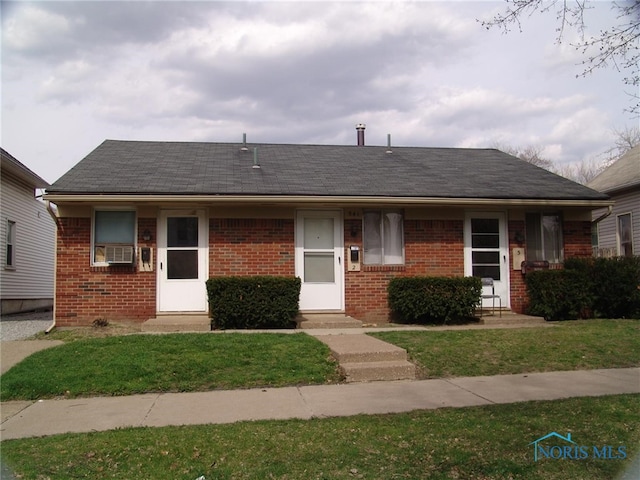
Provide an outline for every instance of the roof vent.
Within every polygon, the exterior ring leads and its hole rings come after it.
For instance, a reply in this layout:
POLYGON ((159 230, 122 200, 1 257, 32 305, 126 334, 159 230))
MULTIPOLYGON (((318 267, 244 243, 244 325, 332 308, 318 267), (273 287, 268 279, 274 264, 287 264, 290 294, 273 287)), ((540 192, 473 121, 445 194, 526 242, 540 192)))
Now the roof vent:
POLYGON ((366 125, 361 123, 356 125, 357 135, 357 145, 360 146, 364 146, 365 144, 365 140, 364 133, 366 126, 366 125))
POLYGON ((254 169, 260 169, 261 167, 258 161, 258 148, 254 146, 253 166, 251 167, 254 169))
POLYGON ((240 150, 244 152, 248 151, 248 149, 246 141, 246 133, 243 133, 243 145, 240 150))
POLYGON ((391 134, 387 134, 387 149, 385 153, 388 154, 392 154, 393 152, 391 148, 391 134))

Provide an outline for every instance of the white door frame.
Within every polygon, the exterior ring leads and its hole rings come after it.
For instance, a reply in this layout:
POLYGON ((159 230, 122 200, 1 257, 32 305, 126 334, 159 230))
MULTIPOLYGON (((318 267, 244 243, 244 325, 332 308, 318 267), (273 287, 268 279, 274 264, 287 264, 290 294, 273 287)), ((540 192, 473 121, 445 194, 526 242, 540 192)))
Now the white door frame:
MULTIPOLYGON (((344 227, 342 210, 321 210, 301 209, 296 212, 295 243, 295 275, 302 279, 300 298, 300 311, 344 311, 345 300, 344 247, 344 227), (305 249, 304 244, 304 218, 334 218, 334 242, 333 253, 335 278, 333 283, 306 283, 304 276, 305 249)), ((312 248, 311 253, 315 253, 312 248)))
POLYGON ((464 236, 464 272, 465 276, 472 276, 472 251, 471 220, 473 218, 486 218, 499 220, 499 236, 500 280, 494 282, 495 295, 500 295, 503 307, 510 308, 510 279, 508 239, 507 222, 507 214, 503 211, 467 211, 465 215, 464 236))
POLYGON ((208 303, 206 289, 206 282, 209 273, 208 264, 208 236, 208 219, 205 209, 186 209, 182 210, 160 210, 158 217, 157 242, 157 312, 193 312, 204 313, 208 311, 208 303), (167 223, 168 217, 198 217, 198 279, 167 279, 167 223))

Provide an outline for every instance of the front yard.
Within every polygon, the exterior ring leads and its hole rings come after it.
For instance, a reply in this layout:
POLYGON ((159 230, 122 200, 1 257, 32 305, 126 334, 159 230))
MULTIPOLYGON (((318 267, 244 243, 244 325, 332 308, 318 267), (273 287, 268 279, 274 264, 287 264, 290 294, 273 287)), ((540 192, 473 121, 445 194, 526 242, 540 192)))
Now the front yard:
MULTIPOLYGON (((100 338, 86 338, 61 331, 59 336, 69 343, 33 354, 3 375, 0 384, 0 400, 7 400, 104 395, 124 395, 148 392, 189 391, 311 384, 335 383, 341 380, 327 346, 306 334, 230 334, 129 335, 100 338)), ((487 375, 564 370, 630 367, 640 365, 640 320, 591 320, 558 323, 554 328, 537 328, 476 330, 384 332, 372 335, 407 349, 411 360, 416 363, 423 378, 487 375)))
MULTIPOLYGON (((472 479, 614 479, 630 465, 639 450, 638 412, 640 395, 620 395, 464 408, 328 419, 245 422, 227 425, 127 429, 87 434, 72 434, 2 442, 2 459, 24 480, 84 478, 225 479, 385 479, 389 478, 472 479), (536 462, 531 442, 551 432, 570 433, 579 446, 587 446, 589 458, 565 459, 544 458, 536 462), (596 458, 592 447, 610 446, 616 452, 623 448, 625 458, 596 458)), ((304 334, 207 334, 139 335, 87 338, 67 332, 58 334, 67 344, 34 354, 2 376, 0 384, 2 399, 43 398, 55 396, 116 395, 153 391, 187 391, 338 382, 337 368, 324 344, 304 334)), ((408 349, 411 359, 419 364, 423 377, 482 375, 562 370, 640 366, 640 322, 633 320, 560 322, 553 328, 408 332, 385 332, 374 335, 408 349)))
POLYGON ((605 368, 620 368, 640 366, 640 320, 578 320, 580 321, 553 322, 554 328, 527 328, 496 330, 467 330, 428 332, 387 332, 371 334, 376 337, 406 349, 412 362, 418 365, 422 378, 434 378, 464 376, 480 376, 489 375, 605 368))

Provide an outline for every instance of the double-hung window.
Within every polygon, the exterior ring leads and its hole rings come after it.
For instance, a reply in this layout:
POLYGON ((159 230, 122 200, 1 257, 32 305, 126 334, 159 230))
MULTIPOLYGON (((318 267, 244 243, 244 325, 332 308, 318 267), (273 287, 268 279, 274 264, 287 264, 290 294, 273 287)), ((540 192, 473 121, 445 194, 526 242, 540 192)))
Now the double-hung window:
POLYGON ((6 240, 5 263, 5 267, 8 269, 15 269, 15 253, 16 231, 16 223, 8 219, 6 227, 6 240))
POLYGON ((364 212, 363 219, 363 248, 364 252, 363 263, 367 265, 399 265, 404 263, 403 232, 403 215, 401 211, 397 210, 370 210, 364 212))
POLYGON ((528 260, 541 261, 547 260, 550 263, 561 263, 563 260, 563 252, 562 219, 560 214, 556 213, 526 213, 526 236, 527 256, 528 260))
POLYGON ((94 214, 92 263, 98 265, 114 263, 126 263, 130 258, 132 262, 133 248, 135 243, 136 225, 136 212, 132 210, 96 210, 94 214))
POLYGON ((619 246, 618 251, 620 256, 624 256, 628 257, 633 256, 632 233, 631 225, 632 225, 631 213, 627 213, 618 216, 617 230, 618 242, 619 246))

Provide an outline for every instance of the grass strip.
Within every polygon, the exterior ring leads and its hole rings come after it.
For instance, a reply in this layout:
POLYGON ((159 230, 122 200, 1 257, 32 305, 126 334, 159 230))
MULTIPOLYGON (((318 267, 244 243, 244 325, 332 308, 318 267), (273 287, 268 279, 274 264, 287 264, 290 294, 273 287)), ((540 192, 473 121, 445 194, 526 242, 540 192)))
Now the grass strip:
MULTIPOLYGON (((556 479, 579 478, 585 480, 612 479, 629 466, 640 442, 637 413, 640 400, 638 395, 602 396, 454 409, 450 408, 407 413, 326 419, 246 422, 224 425, 129 429, 87 434, 69 434, 42 438, 6 441, 2 443, 2 457, 24 480, 35 479, 108 478, 127 479, 140 478, 193 480, 203 475, 207 479, 386 479, 399 478, 422 479, 556 479), (553 431, 565 435, 571 431, 573 441, 591 450, 593 446, 625 447, 626 459, 585 458, 580 460, 543 458, 534 463, 532 442, 553 431)), ((550 440, 545 446, 563 445, 550 440)))
POLYGON ((478 376, 516 373, 608 368, 626 368, 640 365, 640 320, 589 320, 583 321, 557 322, 553 328, 535 328, 476 330, 383 332, 370 334, 378 338, 406 349, 412 361, 417 364, 422 378, 437 378, 463 376, 478 376))
POLYGON ((337 368, 326 346, 312 337, 302 334, 250 334, 224 334, 136 335, 79 340, 35 353, 2 375, 0 386, 1 401, 20 399, 36 399, 63 396, 70 397, 104 395, 124 395, 149 392, 178 392, 307 384, 319 384, 338 381, 337 368))

